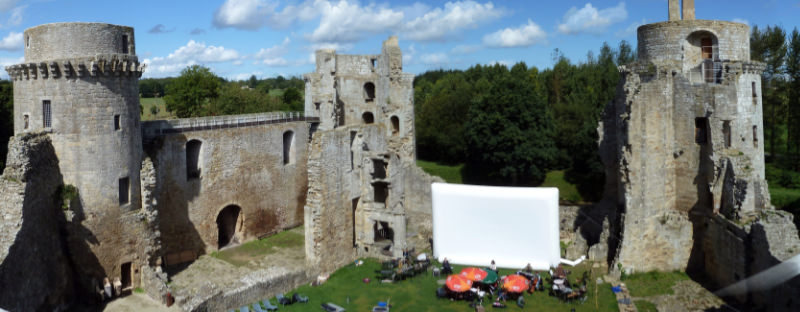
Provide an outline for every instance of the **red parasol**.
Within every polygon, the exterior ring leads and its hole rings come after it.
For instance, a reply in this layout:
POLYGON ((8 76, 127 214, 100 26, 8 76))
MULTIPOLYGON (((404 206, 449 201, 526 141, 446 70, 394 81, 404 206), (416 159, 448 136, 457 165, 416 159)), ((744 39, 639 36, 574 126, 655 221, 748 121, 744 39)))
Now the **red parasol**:
POLYGON ((487 277, 487 272, 481 269, 473 267, 469 267, 461 270, 460 275, 472 281, 476 281, 480 282, 481 281, 485 278, 487 277))
POLYGON ((510 292, 518 293, 527 290, 530 284, 528 279, 523 276, 514 274, 516 275, 511 275, 507 276, 502 279, 503 288, 510 292))
POLYGON ((456 292, 461 292, 466 291, 470 289, 472 285, 472 281, 460 275, 450 275, 446 280, 446 285, 449 290, 456 292))

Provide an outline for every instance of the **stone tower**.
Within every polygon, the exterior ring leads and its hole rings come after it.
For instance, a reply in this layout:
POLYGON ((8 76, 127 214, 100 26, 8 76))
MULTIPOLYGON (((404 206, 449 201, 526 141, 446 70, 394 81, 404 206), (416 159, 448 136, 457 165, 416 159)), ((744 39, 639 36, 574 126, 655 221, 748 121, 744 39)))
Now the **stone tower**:
POLYGON ((138 93, 138 81, 143 69, 135 53, 134 31, 131 27, 97 23, 53 23, 29 28, 24 33, 25 63, 6 67, 14 85, 14 134, 36 131, 49 133, 57 155, 64 185, 74 185, 79 190, 79 199, 71 204, 73 230, 69 236, 70 249, 82 278, 88 281, 119 277, 124 286, 134 286, 142 253, 141 234, 137 229, 142 223, 135 214, 141 208, 140 175, 142 147, 138 93))
POLYGON ((761 91, 761 75, 764 65, 750 60, 749 26, 738 23, 694 19, 694 1, 683 1, 682 19, 677 0, 669 0, 669 21, 645 25, 638 28, 638 62, 620 67, 622 79, 618 86, 615 100, 607 106, 601 129, 601 156, 607 168, 606 200, 615 206, 617 219, 615 223, 621 242, 616 252, 616 263, 627 272, 657 270, 685 270, 692 261, 702 267, 704 246, 702 242, 707 220, 718 217, 738 222, 752 220, 760 212, 771 207, 765 178, 761 91))
POLYGON ((316 50, 316 71, 305 75, 305 112, 307 116, 316 116, 320 118, 319 130, 330 130, 340 126, 375 123, 385 127, 390 148, 405 158, 415 159, 413 92, 413 74, 403 73, 402 62, 402 53, 399 47, 397 37, 393 36, 383 42, 382 53, 378 55, 350 55, 338 54, 333 50, 316 50))

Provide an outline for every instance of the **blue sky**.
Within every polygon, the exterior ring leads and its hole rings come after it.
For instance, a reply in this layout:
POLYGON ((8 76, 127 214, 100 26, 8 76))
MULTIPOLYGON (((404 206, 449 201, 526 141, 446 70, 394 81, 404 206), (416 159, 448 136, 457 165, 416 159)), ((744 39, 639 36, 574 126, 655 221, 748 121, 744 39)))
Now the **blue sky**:
MULTIPOLYGON (((262 78, 297 75, 313 71, 313 50, 320 48, 333 48, 342 54, 378 54, 382 42, 390 35, 398 35, 404 55, 404 71, 417 74, 433 68, 464 69, 477 63, 486 64, 497 62, 511 64, 521 61, 542 68, 551 67, 553 50, 557 48, 574 61, 584 60, 589 49, 596 52, 604 41, 614 46, 624 39, 635 45, 637 25, 667 20, 667 0, 591 1, 451 1, 263 0, 218 0, 214 1, 152 0, 123 1, 119 0, 86 1, 80 0, 0 0, 0 66, 23 62, 22 32, 27 28, 46 23, 79 21, 100 22, 134 26, 138 58, 149 65, 144 77, 176 76, 186 65, 203 64, 219 75, 231 79, 244 79, 252 75, 262 78)), ((789 30, 800 24, 800 0, 695 0, 697 18, 737 21, 759 26, 780 25, 789 30)), ((0 77, 8 78, 3 70, 0 77)))

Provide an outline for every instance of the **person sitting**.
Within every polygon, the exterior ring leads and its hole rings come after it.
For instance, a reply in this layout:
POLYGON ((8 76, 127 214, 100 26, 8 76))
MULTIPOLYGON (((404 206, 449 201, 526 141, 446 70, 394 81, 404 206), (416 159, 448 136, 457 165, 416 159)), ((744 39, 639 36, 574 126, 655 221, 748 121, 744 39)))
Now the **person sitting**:
POLYGON ((442 274, 449 275, 447 274, 452 274, 453 272, 452 268, 447 258, 446 257, 443 259, 442 266, 442 274))
POLYGON ((531 274, 533 273, 533 269, 531 264, 529 262, 523 270, 523 271, 527 273, 531 273, 531 274))
POLYGON ((494 271, 494 272, 499 274, 499 272, 498 272, 496 264, 494 260, 492 260, 489 268, 490 270, 494 271))

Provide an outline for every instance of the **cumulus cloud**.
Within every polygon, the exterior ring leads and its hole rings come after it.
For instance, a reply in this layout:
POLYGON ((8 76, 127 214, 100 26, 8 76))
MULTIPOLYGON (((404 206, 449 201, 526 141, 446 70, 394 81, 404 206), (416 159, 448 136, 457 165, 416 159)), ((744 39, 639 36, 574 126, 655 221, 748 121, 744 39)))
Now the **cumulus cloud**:
MULTIPOLYGON (((13 58, 13 57, 9 58, 4 57, 0 58, 0 67, 4 67, 23 63, 24 61, 24 57, 13 58)), ((0 79, 9 79, 9 77, 8 73, 4 70, 3 70, 1 71, 0 72, 0 79)))
POLYGON ((7 51, 17 51, 23 49, 23 34, 12 31, 5 37, 0 41, 0 50, 7 51))
POLYGON ((231 49, 227 49, 221 46, 206 45, 205 43, 190 40, 186 45, 179 48, 174 52, 165 57, 161 57, 147 58, 142 62, 148 65, 148 72, 164 74, 173 74, 178 72, 187 66, 206 63, 215 63, 233 61, 240 59, 239 53, 235 50, 231 49))
POLYGON ((485 45, 492 47, 500 47, 504 48, 517 47, 527 47, 535 44, 544 42, 546 38, 546 33, 535 23, 528 19, 528 23, 517 28, 506 28, 484 36, 483 41, 485 45))
POLYGON ((420 59, 423 63, 431 65, 443 65, 447 63, 449 58, 445 53, 434 53, 430 54, 425 54, 420 57, 420 59))
POLYGON ((472 1, 462 1, 458 2, 446 2, 443 8, 437 8, 432 10, 425 14, 410 21, 403 28, 403 33, 409 38, 413 40, 424 41, 446 41, 449 36, 463 29, 474 29, 480 24, 500 17, 504 14, 503 10, 497 8, 490 2, 483 4, 472 1))
POLYGON ((287 36, 280 44, 267 48, 260 49, 257 53, 252 56, 257 61, 253 64, 262 64, 270 66, 286 66, 290 63, 283 57, 289 50, 290 39, 287 36))
POLYGON ((401 25, 404 13, 384 7, 377 7, 373 4, 366 6, 361 6, 356 2, 352 3, 342 0, 335 4, 327 1, 320 1, 316 3, 317 9, 321 12, 320 23, 316 29, 310 34, 305 37, 310 41, 315 42, 354 42, 368 35, 389 30, 394 29, 401 25))
POLYGON ((154 34, 167 33, 174 31, 174 29, 167 29, 165 25, 161 24, 158 24, 148 30, 148 33, 154 34))
POLYGON ((262 0, 227 0, 214 12, 213 25, 219 28, 226 28, 228 27, 241 29, 254 30, 261 28, 266 22, 266 17, 274 10, 275 5, 262 0))
POLYGON ((558 31, 565 34, 589 33, 596 34, 603 33, 610 25, 624 21, 627 17, 627 11, 624 2, 620 2, 617 6, 599 10, 588 3, 581 9, 573 7, 564 15, 563 22, 558 25, 558 31))

